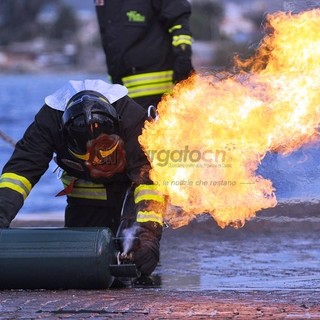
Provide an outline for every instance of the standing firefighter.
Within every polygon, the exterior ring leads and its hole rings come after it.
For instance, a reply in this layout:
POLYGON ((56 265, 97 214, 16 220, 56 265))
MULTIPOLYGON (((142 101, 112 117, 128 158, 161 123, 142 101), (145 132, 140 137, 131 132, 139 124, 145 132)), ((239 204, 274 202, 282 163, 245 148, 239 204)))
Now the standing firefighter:
POLYGON ((112 85, 99 80, 87 80, 83 81, 71 81, 59 90, 45 98, 45 104, 36 115, 34 121, 26 131, 22 139, 17 143, 10 159, 4 167, 0 180, 0 227, 7 228, 22 206, 30 191, 47 169, 54 153, 59 166, 63 171, 62 178, 65 188, 58 195, 67 195, 67 204, 65 212, 65 227, 108 227, 115 233, 122 219, 124 226, 133 230, 140 241, 140 245, 133 248, 132 254, 136 265, 144 275, 150 275, 157 265, 159 258, 159 245, 162 229, 162 215, 165 205, 163 197, 149 178, 150 165, 137 140, 146 119, 146 111, 127 96, 127 89, 121 85, 112 85))
POLYGON ((191 48, 192 40, 189 24, 191 12, 191 7, 188 0, 108 0, 95 0, 97 16, 100 28, 100 33, 109 73, 114 83, 123 83, 129 90, 128 95, 145 108, 151 105, 157 106, 163 93, 170 91, 173 84, 187 78, 193 70, 191 59, 192 52, 191 48))

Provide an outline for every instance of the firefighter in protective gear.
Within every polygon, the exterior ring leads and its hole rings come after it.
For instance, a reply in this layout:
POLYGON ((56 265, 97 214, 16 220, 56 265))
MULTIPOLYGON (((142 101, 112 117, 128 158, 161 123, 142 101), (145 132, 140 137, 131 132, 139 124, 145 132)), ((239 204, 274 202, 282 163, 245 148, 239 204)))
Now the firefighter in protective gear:
POLYGON ((159 258, 159 243, 163 226, 162 214, 165 207, 165 200, 149 177, 150 164, 139 144, 138 137, 147 118, 146 111, 127 96, 127 90, 123 85, 109 84, 100 80, 87 80, 83 81, 71 81, 54 93, 45 98, 45 104, 36 115, 33 123, 29 126, 21 140, 16 144, 13 154, 4 167, 0 179, 0 228, 9 227, 33 187, 48 168, 54 153, 56 161, 63 173, 61 178, 65 188, 58 195, 67 195, 67 204, 65 212, 65 227, 109 227, 115 234, 122 220, 126 221, 126 228, 134 228, 141 244, 134 248, 133 257, 137 266, 144 275, 150 275, 157 265, 159 258))
POLYGON ((156 107, 162 95, 172 89, 173 84, 187 78, 194 71, 191 59, 192 53, 192 37, 189 24, 191 12, 191 6, 188 0, 124 0, 120 1, 112 0, 95 0, 96 10, 102 43, 105 54, 108 71, 113 83, 123 83, 129 90, 128 95, 141 105, 147 109, 151 104, 156 107))

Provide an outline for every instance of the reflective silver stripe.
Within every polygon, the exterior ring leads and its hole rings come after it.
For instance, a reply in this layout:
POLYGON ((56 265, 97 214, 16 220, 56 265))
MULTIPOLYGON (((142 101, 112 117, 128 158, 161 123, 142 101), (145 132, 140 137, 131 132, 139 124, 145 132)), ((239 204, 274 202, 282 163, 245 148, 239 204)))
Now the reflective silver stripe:
POLYGON ((171 81, 170 83, 164 84, 145 85, 143 86, 132 88, 128 88, 128 96, 132 98, 137 98, 137 97, 153 95, 166 93, 170 91, 173 87, 173 83, 171 81))
POLYGON ((143 222, 148 222, 153 221, 158 223, 161 225, 163 225, 163 221, 162 214, 158 213, 157 213, 154 211, 138 211, 137 216, 137 217, 136 221, 140 223, 143 222))
POLYGON ((127 88, 130 87, 138 85, 154 83, 159 83, 168 81, 172 80, 173 72, 173 70, 166 70, 168 71, 164 71, 145 73, 127 76, 122 78, 123 83, 127 88))
POLYGON ((32 185, 28 179, 20 175, 13 173, 5 173, 1 175, 0 180, 0 188, 8 188, 17 192, 21 194, 25 200, 29 194, 32 188, 32 185))
MULTIPOLYGON (((79 179, 75 181, 72 191, 67 195, 70 197, 87 199, 102 200, 107 200, 107 191, 104 185, 102 184, 97 184, 86 180, 80 179, 79 179)), ((66 187, 71 183, 74 178, 74 177, 68 175, 64 173, 61 179, 64 185, 64 187, 66 187)))
POLYGON ((134 75, 129 76, 122 78, 123 83, 128 89, 128 95, 132 98, 136 98, 136 97, 152 95, 165 93, 171 90, 173 86, 173 70, 166 70, 168 71, 163 71, 146 73, 134 75))

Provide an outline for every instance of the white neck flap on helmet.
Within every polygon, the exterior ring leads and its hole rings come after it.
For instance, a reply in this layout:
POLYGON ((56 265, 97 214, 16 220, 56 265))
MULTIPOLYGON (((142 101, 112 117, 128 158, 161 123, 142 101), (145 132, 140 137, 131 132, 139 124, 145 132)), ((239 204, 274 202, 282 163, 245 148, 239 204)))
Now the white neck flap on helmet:
POLYGON ((80 91, 89 90, 97 91, 107 98, 111 104, 123 97, 127 95, 128 91, 126 87, 122 85, 118 84, 111 84, 106 82, 102 80, 96 79, 98 80, 82 80, 84 81, 71 80, 64 86, 52 94, 45 98, 45 103, 50 107, 57 110, 64 111, 68 101, 70 100, 70 98, 80 91))

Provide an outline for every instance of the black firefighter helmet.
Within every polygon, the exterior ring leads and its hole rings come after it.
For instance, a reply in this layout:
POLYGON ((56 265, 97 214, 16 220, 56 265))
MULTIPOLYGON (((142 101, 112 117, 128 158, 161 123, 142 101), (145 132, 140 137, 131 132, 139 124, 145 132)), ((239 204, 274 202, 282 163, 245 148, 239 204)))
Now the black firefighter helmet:
POLYGON ((95 91, 85 90, 79 92, 70 98, 62 117, 63 129, 67 142, 69 150, 73 153, 78 154, 85 154, 87 151, 87 142, 96 138, 103 133, 109 135, 118 134, 119 128, 119 117, 114 107, 110 103, 106 97, 95 91))

